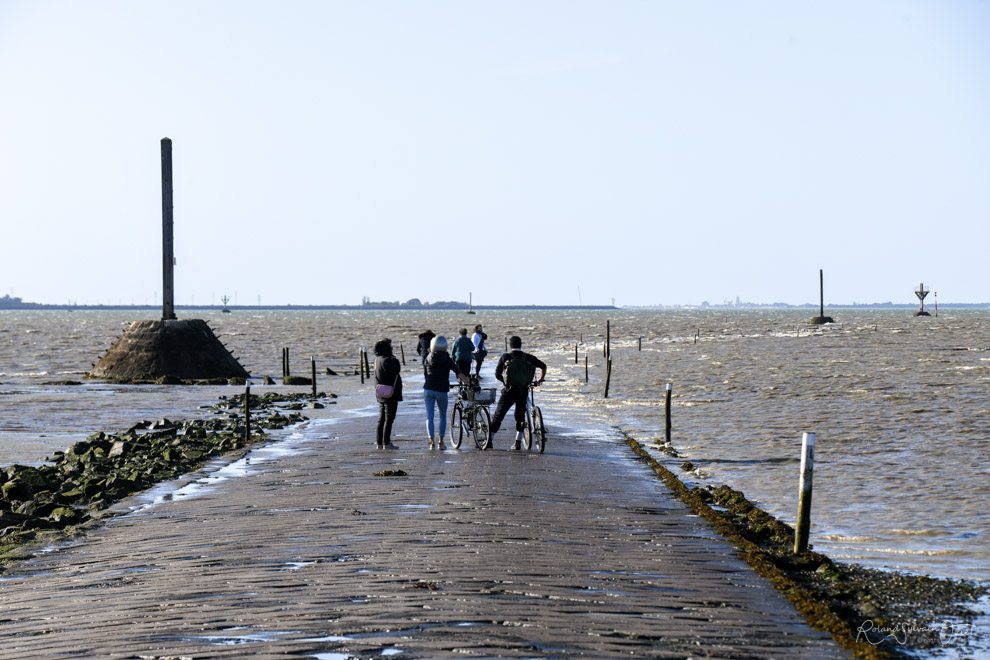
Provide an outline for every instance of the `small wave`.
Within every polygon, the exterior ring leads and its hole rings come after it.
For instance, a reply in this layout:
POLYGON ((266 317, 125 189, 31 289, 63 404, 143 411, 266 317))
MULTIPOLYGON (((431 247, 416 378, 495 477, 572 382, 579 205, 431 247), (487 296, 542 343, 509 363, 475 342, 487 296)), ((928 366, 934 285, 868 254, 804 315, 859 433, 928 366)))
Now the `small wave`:
POLYGON ((944 549, 934 550, 915 548, 868 547, 854 546, 837 546, 846 550, 853 550, 868 554, 862 556, 874 556, 877 554, 882 554, 908 556, 941 556, 956 555, 963 556, 969 554, 955 549, 944 549))
POLYGON ((927 529, 921 530, 897 529, 892 529, 889 533, 910 536, 941 536, 945 533, 935 530, 931 530, 927 529))
POLYGON ((833 534, 820 537, 824 540, 829 541, 851 543, 857 543, 870 542, 878 540, 876 537, 862 536, 847 536, 839 534, 833 534))

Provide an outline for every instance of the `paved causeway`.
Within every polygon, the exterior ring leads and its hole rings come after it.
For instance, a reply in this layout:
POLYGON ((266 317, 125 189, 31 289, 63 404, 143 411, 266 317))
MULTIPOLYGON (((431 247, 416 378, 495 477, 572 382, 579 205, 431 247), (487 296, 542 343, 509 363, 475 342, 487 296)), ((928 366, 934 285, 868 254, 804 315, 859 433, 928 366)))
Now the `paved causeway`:
POLYGON ((617 439, 591 420, 547 418, 552 434, 546 455, 507 451, 509 432, 497 435, 495 451, 426 452, 419 392, 408 392, 396 426, 398 451, 375 451, 371 410, 338 411, 332 406, 276 443, 218 471, 215 465, 153 504, 146 497, 126 502, 134 510, 92 530, 72 544, 52 550, 3 575, 0 585, 0 658, 75 657, 152 658, 283 657, 619 657, 830 658, 847 656, 825 634, 810 629, 769 583, 756 575, 704 521, 690 514, 617 439), (405 477, 372 476, 385 470, 404 470, 405 477))

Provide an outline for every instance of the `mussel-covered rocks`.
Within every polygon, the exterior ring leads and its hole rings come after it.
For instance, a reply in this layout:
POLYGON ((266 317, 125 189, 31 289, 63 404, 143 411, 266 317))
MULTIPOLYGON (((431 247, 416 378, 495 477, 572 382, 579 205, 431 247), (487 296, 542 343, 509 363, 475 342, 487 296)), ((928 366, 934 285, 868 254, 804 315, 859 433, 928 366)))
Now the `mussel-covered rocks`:
POLYGON ((84 522, 90 515, 129 495, 197 468, 211 458, 266 438, 265 430, 280 429, 303 420, 300 414, 288 410, 302 407, 302 402, 312 401, 312 397, 299 394, 267 393, 261 396, 250 395, 251 438, 245 439, 244 395, 225 397, 211 407, 214 418, 188 421, 157 420, 140 422, 119 433, 100 431, 60 452, 55 452, 46 464, 39 467, 16 465, 0 468, 0 546, 22 541, 37 529, 58 529, 84 522))

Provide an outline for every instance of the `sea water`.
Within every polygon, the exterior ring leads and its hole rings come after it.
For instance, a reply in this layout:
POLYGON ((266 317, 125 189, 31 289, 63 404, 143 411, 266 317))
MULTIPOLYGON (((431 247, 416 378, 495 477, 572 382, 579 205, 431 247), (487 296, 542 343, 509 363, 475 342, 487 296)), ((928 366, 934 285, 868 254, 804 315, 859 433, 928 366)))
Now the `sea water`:
MULTIPOLYGON (((452 337, 462 327, 484 324, 491 354, 484 373, 487 378, 509 335, 520 334, 525 347, 550 364, 547 385, 538 392, 551 429, 548 459, 552 460, 554 423, 593 419, 602 428, 627 432, 648 446, 664 435, 664 387, 672 385, 672 440, 678 459, 653 451, 690 484, 728 484, 790 524, 796 517, 802 432, 814 432, 817 436, 811 539, 815 548, 838 560, 941 576, 990 580, 988 439, 990 427, 990 310, 942 310, 938 317, 914 317, 906 310, 827 310, 837 323, 815 327, 807 325, 813 310, 480 310, 472 317, 458 311, 346 311, 237 309, 232 313, 178 310, 180 318, 204 318, 255 379, 252 386, 261 389, 260 377, 281 375, 282 347, 289 347, 292 374, 310 376, 312 357, 318 366, 320 389, 373 400, 371 384, 361 386, 357 376, 326 376, 327 366, 340 373, 357 369, 360 348, 390 336, 399 356, 405 354, 407 389, 421 381, 415 336, 427 329, 452 337), (608 333, 613 365, 608 397, 604 398, 605 344, 608 333), (691 472, 679 470, 686 460, 695 466, 691 472)), ((213 414, 204 406, 242 389, 224 386, 116 385, 82 378, 131 321, 158 318, 156 311, 5 311, 0 311, 0 464, 37 464, 96 430, 120 431, 143 419, 202 417, 213 414)), ((581 442, 581 437, 569 434, 557 442, 581 442)))

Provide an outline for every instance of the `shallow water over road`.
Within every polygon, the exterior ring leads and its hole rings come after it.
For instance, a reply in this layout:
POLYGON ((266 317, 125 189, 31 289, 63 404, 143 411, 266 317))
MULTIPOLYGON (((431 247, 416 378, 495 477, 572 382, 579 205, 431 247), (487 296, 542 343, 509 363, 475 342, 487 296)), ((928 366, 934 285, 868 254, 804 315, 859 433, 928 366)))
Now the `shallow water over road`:
MULTIPOLYGON (((198 312, 255 377, 281 374, 281 348, 290 346, 294 374, 309 375, 311 355, 317 359, 321 390, 359 394, 371 403, 371 386, 360 387, 357 377, 324 377, 325 368, 355 369, 359 348, 387 335, 405 355, 408 387, 416 387, 416 335, 427 328, 451 336, 468 321, 484 323, 491 352, 488 373, 509 334, 520 334, 528 348, 550 363, 551 373, 543 395, 552 419, 554 401, 604 417, 641 440, 664 436, 663 386, 673 383, 673 443, 682 458, 696 465, 699 474, 680 473, 688 480, 731 485, 790 523, 795 516, 801 432, 817 433, 812 544, 834 558, 940 575, 989 579, 990 476, 985 460, 990 427, 990 312, 943 310, 937 318, 914 318, 907 311, 829 310, 838 323, 820 328, 807 327, 808 311, 484 311, 467 318, 461 312, 273 311, 198 312), (606 320, 611 320, 613 373, 608 400, 603 399, 606 320), (589 360, 589 383, 585 383, 584 356, 589 360)), ((83 380, 83 375, 131 321, 157 317, 155 312, 0 311, 0 464, 34 463, 97 430, 121 430, 142 419, 209 416, 203 406, 239 389, 227 387, 121 386, 83 380)))

